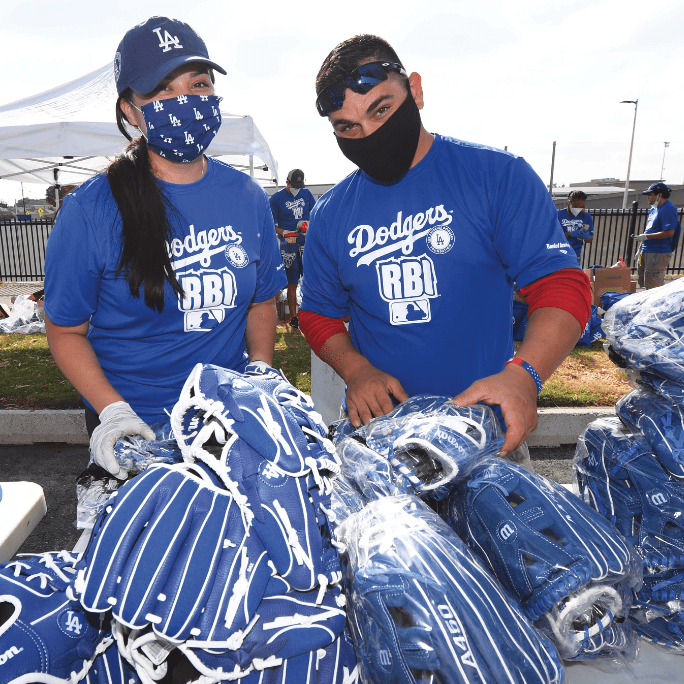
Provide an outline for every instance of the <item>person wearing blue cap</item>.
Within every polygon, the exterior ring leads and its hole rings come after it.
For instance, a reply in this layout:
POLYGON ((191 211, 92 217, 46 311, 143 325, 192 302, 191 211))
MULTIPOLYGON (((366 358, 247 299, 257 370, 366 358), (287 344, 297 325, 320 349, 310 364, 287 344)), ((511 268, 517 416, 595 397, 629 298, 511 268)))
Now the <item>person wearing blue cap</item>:
POLYGON ((49 239, 45 260, 46 326, 50 348, 59 367, 84 398, 92 459, 115 476, 127 477, 114 456, 113 445, 124 434, 155 438, 153 426, 165 423, 187 377, 196 363, 212 363, 242 372, 248 360, 271 365, 277 320, 275 295, 287 284, 266 193, 251 177, 204 155, 221 125, 220 98, 214 93, 214 72, 227 73, 209 57, 205 43, 190 26, 178 20, 155 16, 127 31, 117 49, 114 62, 117 93, 116 120, 120 131, 131 143, 109 167, 67 196, 49 239))
POLYGON ((641 193, 646 195, 650 208, 644 233, 632 236, 641 243, 637 255, 638 285, 647 289, 663 286, 666 273, 672 254, 676 249, 680 238, 681 226, 679 222, 676 207, 669 199, 671 192, 669 187, 664 182, 655 182, 646 190, 641 193))
POLYGON ((287 298, 291 328, 299 329, 297 311, 297 289, 303 270, 302 261, 310 213, 316 201, 311 191, 306 188, 304 172, 300 169, 292 169, 288 174, 285 187, 272 195, 269 200, 280 244, 281 254, 287 277, 287 298))
POLYGON ((558 210, 558 219, 569 243, 576 255, 580 264, 583 245, 592 242, 594 234, 594 229, 593 220, 590 214, 586 212, 585 208, 587 196, 583 191, 577 190, 571 192, 568 197, 568 204, 567 208, 558 210))

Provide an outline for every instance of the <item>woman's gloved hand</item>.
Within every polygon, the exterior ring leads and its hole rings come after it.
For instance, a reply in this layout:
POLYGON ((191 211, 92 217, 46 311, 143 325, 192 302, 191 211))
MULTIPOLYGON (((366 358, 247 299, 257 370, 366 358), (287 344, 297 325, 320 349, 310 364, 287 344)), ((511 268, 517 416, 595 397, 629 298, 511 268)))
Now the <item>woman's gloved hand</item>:
POLYGON ((153 430, 136 414, 128 403, 124 401, 118 401, 106 406, 99 415, 100 425, 94 429, 90 441, 90 449, 92 460, 119 479, 126 479, 128 472, 119 465, 115 455, 114 446, 117 440, 128 435, 140 435, 147 440, 154 440, 156 436, 153 430))

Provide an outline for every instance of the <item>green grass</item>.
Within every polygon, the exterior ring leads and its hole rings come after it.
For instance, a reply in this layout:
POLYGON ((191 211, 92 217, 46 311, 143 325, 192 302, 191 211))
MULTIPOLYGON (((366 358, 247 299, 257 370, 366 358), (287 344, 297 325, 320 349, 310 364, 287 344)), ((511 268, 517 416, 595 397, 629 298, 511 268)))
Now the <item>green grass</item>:
MULTIPOLYGON (((79 395, 58 369, 50 354, 45 334, 24 335, 0 334, 0 408, 53 409, 80 408, 82 404, 79 395)), ((627 391, 624 372, 619 370, 608 360, 601 343, 597 342, 591 347, 577 347, 545 386, 539 401, 539 407, 610 406, 627 391), (564 383, 562 377, 569 377, 568 368, 579 369, 579 381, 564 383)), ((290 382, 305 393, 311 393, 310 349, 299 331, 292 331, 284 326, 278 326, 273 366, 283 370, 290 382)))
MULTIPOLYGON (((45 334, 22 335, 18 334, 0 334, 0 408, 37 409, 57 409, 80 408, 82 404, 79 394, 66 379, 52 359, 45 334)), ((292 384, 306 393, 311 393, 310 350, 299 330, 290 332, 283 326, 278 326, 274 366, 282 369, 292 384)))
POLYGON ((22 335, 18 334, 0 334, 0 408, 28 408, 55 409, 78 408, 82 406, 80 396, 63 375, 53 360, 48 347, 45 334, 22 335))

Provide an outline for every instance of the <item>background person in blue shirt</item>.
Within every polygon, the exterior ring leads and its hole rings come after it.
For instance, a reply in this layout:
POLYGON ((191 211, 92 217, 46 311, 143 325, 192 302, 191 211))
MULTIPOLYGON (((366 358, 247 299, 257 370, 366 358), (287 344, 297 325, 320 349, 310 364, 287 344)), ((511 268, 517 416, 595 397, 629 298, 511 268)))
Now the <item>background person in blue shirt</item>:
POLYGON ((664 182, 656 182, 643 192, 651 206, 644 233, 632 236, 636 240, 641 240, 641 245, 637 254, 638 274, 638 285, 647 289, 658 287, 664 284, 665 275, 672 255, 678 245, 681 228, 678 220, 677 209, 669 199, 670 195, 670 188, 664 182))
POLYGON ((302 259, 310 213, 315 203, 315 199, 313 195, 305 186, 304 172, 299 169, 292 169, 288 174, 285 188, 273 194, 270 199, 270 204, 276 231, 279 238, 281 254, 287 277, 287 298, 290 315, 290 326, 295 329, 299 327, 297 312, 297 287, 303 271, 302 266, 302 259))
POLYGON ((572 191, 568 197, 568 207, 558 211, 558 219, 570 245, 577 255, 578 262, 581 262, 581 256, 583 245, 592 241, 594 234, 594 227, 591 215, 586 212, 585 207, 587 196, 583 191, 572 191))

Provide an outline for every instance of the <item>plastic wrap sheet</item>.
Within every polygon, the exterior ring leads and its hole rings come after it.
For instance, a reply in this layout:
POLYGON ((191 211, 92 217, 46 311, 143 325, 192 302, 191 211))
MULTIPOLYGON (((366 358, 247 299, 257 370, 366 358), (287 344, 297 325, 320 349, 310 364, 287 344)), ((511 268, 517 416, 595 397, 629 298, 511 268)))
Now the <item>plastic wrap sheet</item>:
POLYGON ((684 485, 664 469, 645 437, 631 431, 617 417, 593 421, 579 437, 573 467, 574 475, 580 495, 589 505, 615 524, 617 528, 637 550, 643 559, 644 568, 650 572, 684 567, 684 522, 682 514, 684 507, 684 485))
MULTIPOLYGON (((138 435, 128 436, 116 442, 114 449, 118 463, 128 471, 131 477, 145 470, 151 465, 159 463, 178 463, 184 460, 168 422, 162 425, 151 425, 156 435, 156 440, 146 440, 138 435)), ((93 462, 92 457, 89 465, 77 480, 77 513, 76 528, 81 529, 92 529, 96 519, 110 497, 122 482, 93 462)))
POLYGON ((618 659, 634 659, 637 645, 626 620, 631 602, 631 588, 641 583, 641 560, 612 524, 560 485, 507 460, 490 458, 473 469, 471 476, 453 489, 449 499, 449 520, 459 535, 488 566, 505 587, 520 601, 527 616, 552 639, 564 659, 582 659, 600 656, 618 659))
POLYGON ((677 653, 684 653, 684 570, 676 569, 659 572, 647 571, 644 576, 644 582, 636 596, 630 617, 639 635, 651 642, 677 653))
POLYGON ((633 387, 644 387, 651 390, 671 402, 684 407, 684 386, 678 383, 658 376, 647 371, 637 371, 633 369, 627 369, 626 372, 628 380, 633 387))
POLYGON ((562 664, 553 645, 532 627, 519 608, 465 545, 434 512, 414 496, 385 497, 370 503, 347 520, 345 541, 348 549, 347 581, 350 588, 349 617, 358 657, 363 666, 362 680, 365 684, 431 682, 450 683, 493 684, 503 682, 524 684, 559 683, 565 678, 562 664))
POLYGON ((0 333, 15 333, 24 334, 45 333, 45 325, 41 309, 34 300, 30 300, 28 295, 18 295, 15 299, 15 301, 9 317, 0 321, 0 333))
POLYGON ((603 329, 606 335, 605 347, 610 348, 623 360, 627 367, 639 370, 645 370, 672 381, 684 384, 684 317, 681 313, 684 309, 684 279, 679 279, 666 285, 629 296, 612 306, 604 318, 603 329))
POLYGON ((498 452, 503 440, 498 422, 491 408, 484 406, 458 407, 449 401, 426 413, 417 412, 392 418, 376 419, 366 427, 366 447, 361 442, 361 437, 356 434, 338 441, 336 449, 343 464, 344 475, 368 501, 379 496, 413 492, 424 498, 440 500, 446 497, 456 482, 467 476, 471 469, 483 459, 498 452))
POLYGON ((661 463, 671 475, 684 480, 684 411, 681 405, 676 404, 661 396, 644 388, 638 388, 620 398, 616 405, 616 414, 632 430, 643 434, 661 463))

